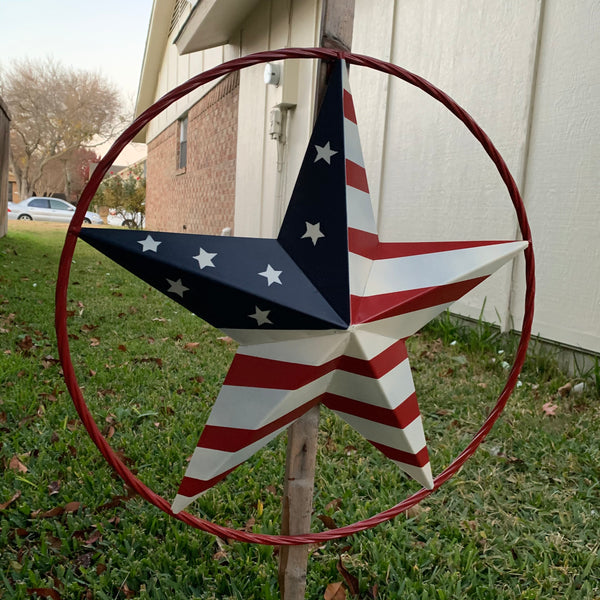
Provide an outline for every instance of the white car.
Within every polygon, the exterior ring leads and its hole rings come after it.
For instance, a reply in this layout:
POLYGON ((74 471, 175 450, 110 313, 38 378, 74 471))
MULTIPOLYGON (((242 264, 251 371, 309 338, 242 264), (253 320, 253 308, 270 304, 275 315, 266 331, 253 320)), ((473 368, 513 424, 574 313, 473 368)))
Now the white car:
POLYGON ((135 213, 128 212, 121 209, 110 208, 106 220, 107 224, 111 225, 124 227, 132 229, 142 229, 144 226, 144 214, 139 212, 135 213))
MULTIPOLYGON (((31 197, 19 203, 8 202, 8 218, 14 220, 35 220, 61 222, 70 222, 76 210, 73 205, 61 199, 44 197, 31 197)), ((84 223, 89 224, 103 224, 104 222, 98 213, 87 211, 84 218, 84 223)))

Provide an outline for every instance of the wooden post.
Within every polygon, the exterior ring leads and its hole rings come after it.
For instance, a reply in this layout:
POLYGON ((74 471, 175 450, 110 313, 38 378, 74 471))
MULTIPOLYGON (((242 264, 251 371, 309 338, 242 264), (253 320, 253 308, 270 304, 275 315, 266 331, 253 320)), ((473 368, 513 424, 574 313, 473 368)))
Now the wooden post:
MULTIPOLYGON (((309 532, 311 523, 319 418, 318 404, 289 427, 284 488, 282 503, 282 535, 297 535, 309 532)), ((321 46, 349 50, 351 45, 354 9, 354 0, 323 0, 322 17, 321 46)), ((283 600, 303 600, 305 596, 309 548, 306 544, 299 546, 284 546, 280 547, 279 572, 280 595, 283 600)), ((325 68, 320 71, 315 106, 319 107, 326 91, 325 68)))
MULTIPOLYGON (((286 463, 281 534, 286 535, 295 535, 310 532, 319 418, 319 406, 317 405, 289 427, 286 463)), ((288 600, 302 600, 305 595, 308 558, 308 546, 280 546, 279 579, 281 598, 288 600)))

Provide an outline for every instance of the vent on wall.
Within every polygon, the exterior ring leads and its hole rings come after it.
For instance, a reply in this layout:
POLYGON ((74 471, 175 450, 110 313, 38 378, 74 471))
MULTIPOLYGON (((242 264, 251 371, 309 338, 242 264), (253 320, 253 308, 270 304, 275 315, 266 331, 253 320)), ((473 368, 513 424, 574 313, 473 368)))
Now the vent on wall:
POLYGON ((169 35, 174 31, 182 15, 187 7, 191 4, 191 0, 176 0, 173 11, 170 24, 169 31, 169 35))

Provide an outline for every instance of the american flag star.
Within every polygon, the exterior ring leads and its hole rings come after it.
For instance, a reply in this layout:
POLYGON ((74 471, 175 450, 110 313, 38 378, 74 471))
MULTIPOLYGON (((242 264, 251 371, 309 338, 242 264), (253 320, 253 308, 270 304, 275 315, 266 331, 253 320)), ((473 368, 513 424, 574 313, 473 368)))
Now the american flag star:
POLYGON ((430 490, 433 486, 432 470, 404 340, 524 249, 526 241, 380 242, 371 203, 353 103, 345 63, 337 61, 277 239, 244 238, 83 228, 81 238, 240 343, 171 508, 176 514, 234 470, 318 402, 328 406, 412 478, 430 490), (150 237, 153 252, 146 252, 150 237))

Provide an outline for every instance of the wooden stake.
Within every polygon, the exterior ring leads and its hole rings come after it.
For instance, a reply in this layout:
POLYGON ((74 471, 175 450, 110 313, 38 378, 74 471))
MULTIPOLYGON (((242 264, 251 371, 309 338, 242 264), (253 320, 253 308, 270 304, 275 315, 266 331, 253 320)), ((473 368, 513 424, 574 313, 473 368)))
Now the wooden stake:
MULTIPOLYGON (((319 408, 318 404, 288 428, 288 439, 281 534, 286 535, 296 535, 310 532, 319 418, 319 408)), ((280 547, 279 579, 281 598, 285 600, 303 600, 305 595, 308 558, 308 545, 280 547)))

